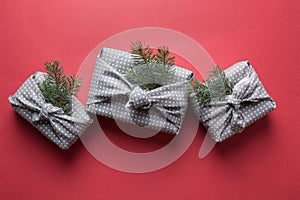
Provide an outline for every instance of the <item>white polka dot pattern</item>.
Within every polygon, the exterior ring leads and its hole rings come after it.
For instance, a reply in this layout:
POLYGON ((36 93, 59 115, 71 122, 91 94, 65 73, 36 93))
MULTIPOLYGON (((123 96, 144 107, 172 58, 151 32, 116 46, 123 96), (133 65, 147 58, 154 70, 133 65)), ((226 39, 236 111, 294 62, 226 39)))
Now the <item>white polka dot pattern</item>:
POLYGON ((172 84, 166 85, 150 91, 144 91, 139 86, 131 84, 124 78, 123 73, 130 67, 134 67, 132 60, 129 53, 113 49, 103 48, 98 56, 95 67, 88 97, 87 107, 86 107, 89 112, 121 121, 140 126, 169 133, 178 133, 180 129, 187 106, 187 103, 189 95, 187 92, 187 87, 193 76, 192 72, 175 66, 175 72, 172 84))
POLYGON ((223 141, 237 133, 242 132, 244 128, 261 118, 276 108, 276 105, 274 101, 268 94, 264 88, 252 66, 246 61, 236 63, 236 64, 225 70, 225 73, 228 78, 234 85, 232 94, 227 96, 224 101, 212 102, 206 105, 199 106, 196 101, 192 93, 192 97, 195 110, 200 120, 208 130, 208 134, 217 142, 223 141))
POLYGON ((9 97, 9 100, 13 109, 19 114, 23 117, 35 127, 44 135, 50 140, 56 144, 62 149, 68 149, 79 137, 84 131, 92 122, 92 121, 85 111, 85 107, 73 96, 72 103, 72 112, 71 116, 65 115, 62 109, 45 102, 43 95, 38 87, 38 83, 44 81, 46 73, 38 72, 33 75, 29 77, 17 91, 14 95, 9 97))

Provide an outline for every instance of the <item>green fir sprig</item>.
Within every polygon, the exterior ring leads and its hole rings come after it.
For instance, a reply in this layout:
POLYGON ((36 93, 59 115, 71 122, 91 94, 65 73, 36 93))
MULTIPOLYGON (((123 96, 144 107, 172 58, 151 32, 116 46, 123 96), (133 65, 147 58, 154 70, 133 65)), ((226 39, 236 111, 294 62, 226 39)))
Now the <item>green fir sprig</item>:
POLYGON ((63 66, 60 66, 60 62, 57 60, 53 61, 44 63, 46 72, 47 74, 45 79, 42 83, 38 84, 38 86, 42 93, 44 97, 46 102, 63 109, 64 113, 67 115, 71 115, 72 107, 72 96, 76 96, 81 86, 81 80, 73 76, 67 76, 64 74, 64 70, 63 66))
POLYGON ((211 102, 220 101, 225 99, 226 95, 232 94, 233 84, 226 76, 225 72, 218 66, 217 66, 210 70, 208 75, 208 79, 203 83, 196 79, 193 79, 192 84, 192 89, 196 95, 196 98, 199 104, 203 105, 207 104, 211 102))
POLYGON ((168 47, 164 46, 158 47, 156 51, 155 51, 147 45, 143 44, 139 41, 132 43, 130 47, 131 49, 131 57, 133 60, 134 66, 130 68, 126 71, 124 75, 127 80, 133 84, 138 85, 145 90, 152 90, 161 86, 171 83, 171 81, 175 71, 174 67, 175 57, 169 55, 168 47))

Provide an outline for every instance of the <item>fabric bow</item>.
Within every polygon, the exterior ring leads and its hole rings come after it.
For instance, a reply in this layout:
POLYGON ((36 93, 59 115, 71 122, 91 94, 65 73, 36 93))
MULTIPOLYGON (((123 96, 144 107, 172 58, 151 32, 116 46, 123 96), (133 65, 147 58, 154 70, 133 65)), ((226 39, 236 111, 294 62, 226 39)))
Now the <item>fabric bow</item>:
MULTIPOLYGON (((41 107, 36 107, 36 110, 40 111, 38 112, 40 113, 35 112, 33 113, 32 118, 31 118, 33 122, 35 122, 46 119, 46 120, 49 119, 51 123, 52 120, 53 122, 53 116, 54 114, 59 115, 63 115, 64 113, 62 109, 54 106, 52 104, 48 103, 43 103, 45 104, 41 104, 41 107)), ((22 101, 21 99, 20 101, 22 101)))
POLYGON ((253 103, 257 103, 271 98, 269 96, 263 88, 255 72, 251 66, 247 65, 245 72, 245 77, 238 81, 234 86, 232 94, 227 96, 225 100, 221 101, 213 102, 208 105, 203 107, 203 110, 200 109, 200 112, 205 110, 206 114, 201 116, 203 122, 209 126, 208 133, 212 136, 214 140, 219 141, 223 140, 222 135, 226 129, 230 129, 232 133, 242 132, 247 125, 245 117, 242 111, 243 106, 253 103))
MULTIPOLYGON (((86 114, 86 120, 83 116, 82 118, 78 117, 65 115, 62 109, 54 106, 52 104, 46 103, 37 84, 37 79, 43 80, 44 74, 39 72, 30 77, 13 96, 10 96, 9 99, 11 105, 17 109, 23 110, 30 111, 31 115, 24 116, 27 120, 33 124, 39 124, 44 121, 48 121, 53 129, 54 132, 58 139, 63 143, 74 139, 74 137, 78 137, 78 134, 82 132, 88 125, 91 121, 86 114)), ((79 103, 74 97, 74 104, 79 103)))
POLYGON ((100 66, 99 69, 101 74, 97 74, 98 78, 95 84, 97 88, 93 89, 96 91, 88 101, 87 106, 88 111, 90 106, 99 104, 107 102, 112 103, 112 99, 117 98, 121 95, 126 97, 127 101, 125 104, 124 108, 129 109, 130 115, 134 122, 138 125, 142 126, 148 123, 145 116, 145 112, 147 113, 150 108, 155 108, 165 117, 167 121, 171 123, 179 129, 180 128, 182 113, 186 106, 186 102, 183 99, 187 96, 185 95, 187 84, 190 80, 173 84, 165 85, 150 91, 146 91, 142 89, 138 86, 135 86, 126 80, 123 75, 116 70, 102 59, 101 58, 97 61, 100 66), (144 120, 134 120, 136 118, 140 118, 142 114, 144 120), (142 124, 138 124, 137 121, 142 122, 142 124))

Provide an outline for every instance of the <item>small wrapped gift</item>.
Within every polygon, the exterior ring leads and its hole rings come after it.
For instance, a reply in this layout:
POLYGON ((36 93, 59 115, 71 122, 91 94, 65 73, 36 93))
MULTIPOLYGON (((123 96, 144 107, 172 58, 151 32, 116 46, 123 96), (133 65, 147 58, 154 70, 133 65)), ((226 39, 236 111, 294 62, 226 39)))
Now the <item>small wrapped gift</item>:
POLYGON ((164 85, 152 90, 144 90, 140 87, 131 83, 125 78, 124 73, 130 68, 135 67, 132 58, 132 54, 123 51, 107 48, 103 48, 98 56, 95 67, 90 90, 88 95, 87 110, 92 113, 111 118, 128 123, 164 132, 176 134, 179 132, 184 116, 187 107, 187 103, 189 96, 187 89, 193 76, 192 72, 185 69, 174 66, 174 73, 172 77, 171 84, 164 85))
MULTIPOLYGON (((226 76, 233 86, 231 94, 226 95, 224 99, 203 104, 193 101, 196 106, 194 107, 199 119, 204 125, 206 127, 211 138, 217 142, 221 142, 234 135, 243 131, 244 128, 261 118, 276 108, 276 105, 272 98, 267 93, 254 70, 248 61, 245 61, 237 63, 224 71, 226 76)), ((195 101, 195 92, 192 96, 195 101)))
POLYGON ((85 108, 73 95, 72 100, 72 106, 71 115, 66 115, 62 109, 54 106, 51 104, 46 102, 42 94, 38 84, 42 83, 45 79, 46 73, 38 72, 30 76, 16 92, 14 95, 9 97, 9 100, 13 109, 19 114, 23 117, 35 127, 44 135, 50 140, 56 144, 62 149, 68 149, 79 137, 82 132, 90 125, 92 121, 85 111, 85 108))

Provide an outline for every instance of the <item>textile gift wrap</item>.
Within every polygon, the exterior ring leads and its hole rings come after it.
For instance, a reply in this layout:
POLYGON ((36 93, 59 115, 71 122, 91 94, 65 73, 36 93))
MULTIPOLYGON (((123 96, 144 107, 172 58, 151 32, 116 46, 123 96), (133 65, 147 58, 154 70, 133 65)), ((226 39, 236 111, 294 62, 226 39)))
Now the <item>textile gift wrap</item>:
POLYGON ((193 101, 197 106, 195 108, 200 121, 204 124, 213 140, 217 142, 221 142, 237 133, 241 132, 248 126, 276 108, 276 105, 272 98, 267 93, 254 70, 248 61, 245 61, 237 63, 224 71, 229 80, 234 84, 232 95, 227 95, 223 101, 212 102, 205 105, 199 105, 193 101))
POLYGON ((129 53, 113 49, 103 48, 98 56, 96 63, 88 97, 87 108, 89 112, 140 126, 169 133, 177 134, 181 127, 182 122, 187 106, 188 97, 187 88, 188 85, 193 76, 192 72, 175 66, 175 73, 171 84, 160 87, 150 91, 144 91, 138 86, 132 84, 125 79, 123 75, 130 67, 134 67, 130 52, 129 53))
POLYGON ((65 115, 62 109, 54 106, 50 103, 46 103, 44 98, 38 86, 38 83, 42 83, 45 79, 46 74, 41 72, 37 72, 29 77, 17 91, 14 95, 9 97, 9 100, 13 109, 39 130, 49 139, 56 144, 62 149, 67 149, 78 139, 80 135, 92 122, 90 118, 87 114, 83 105, 73 96, 72 103, 72 112, 71 116, 65 115))

